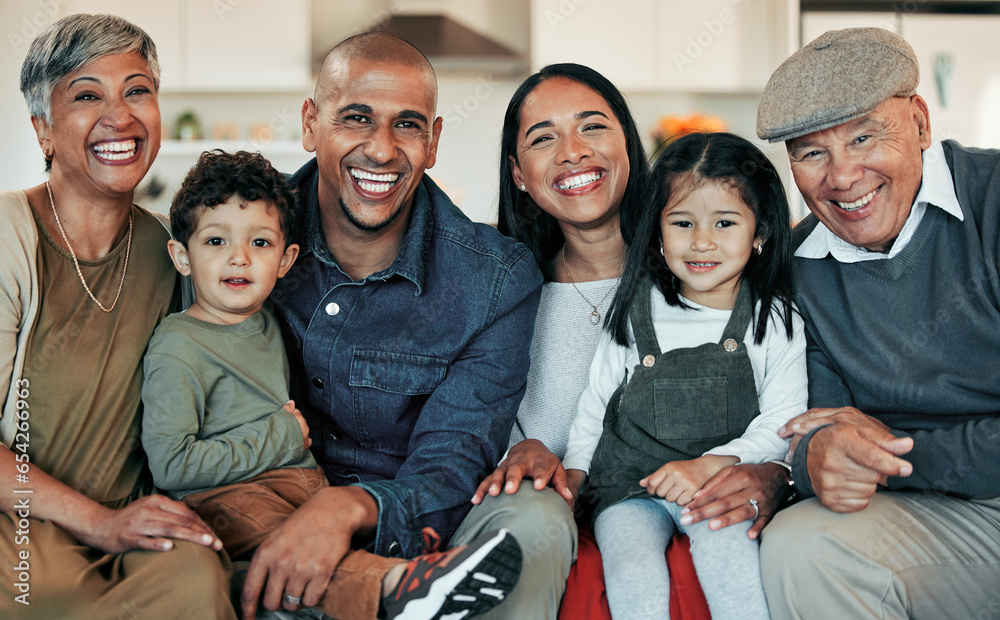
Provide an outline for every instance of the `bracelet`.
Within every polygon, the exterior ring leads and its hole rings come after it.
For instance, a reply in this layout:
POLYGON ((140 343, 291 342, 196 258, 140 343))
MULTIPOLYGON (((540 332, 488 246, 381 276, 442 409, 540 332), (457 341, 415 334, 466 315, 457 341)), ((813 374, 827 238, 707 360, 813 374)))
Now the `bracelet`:
POLYGON ((793 501, 797 495, 793 473, 792 465, 782 460, 771 460, 767 463, 777 464, 787 470, 787 483, 791 490, 791 494, 788 499, 788 501, 793 501))

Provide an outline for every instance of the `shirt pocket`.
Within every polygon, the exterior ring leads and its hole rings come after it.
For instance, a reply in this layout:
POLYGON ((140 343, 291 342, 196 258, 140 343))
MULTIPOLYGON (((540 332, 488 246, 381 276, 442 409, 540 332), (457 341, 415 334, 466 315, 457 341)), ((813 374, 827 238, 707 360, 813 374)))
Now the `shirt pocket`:
POLYGON ((359 440, 373 447, 382 447, 394 452, 407 445, 421 408, 428 397, 443 381, 447 373, 448 363, 446 359, 426 355, 392 352, 368 349, 355 349, 351 363, 349 381, 354 401, 355 416, 359 440))
POLYGON ((667 378, 654 380, 654 398, 655 432, 660 440, 698 440, 725 436, 729 433, 727 400, 728 382, 725 376, 713 377, 667 378))

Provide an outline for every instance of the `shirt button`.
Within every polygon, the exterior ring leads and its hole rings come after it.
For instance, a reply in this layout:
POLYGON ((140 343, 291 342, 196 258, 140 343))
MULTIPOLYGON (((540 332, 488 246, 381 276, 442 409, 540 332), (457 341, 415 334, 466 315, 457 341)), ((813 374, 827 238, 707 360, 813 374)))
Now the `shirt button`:
POLYGON ((729 338, 724 341, 723 346, 724 350, 728 352, 735 352, 738 348, 738 344, 735 339, 729 338))
POLYGON ((642 361, 643 366, 647 367, 652 367, 655 363, 655 356, 650 354, 644 357, 642 361))
POLYGON ((325 310, 328 315, 333 316, 337 315, 339 313, 340 309, 339 305, 334 302, 330 302, 325 306, 325 310))
POLYGON ((386 554, 390 557, 398 557, 401 552, 401 547, 398 541, 393 541, 389 546, 386 554))
POLYGON ((312 380, 312 384, 318 389, 322 390, 324 386, 324 384, 322 380, 318 378, 313 378, 312 380))

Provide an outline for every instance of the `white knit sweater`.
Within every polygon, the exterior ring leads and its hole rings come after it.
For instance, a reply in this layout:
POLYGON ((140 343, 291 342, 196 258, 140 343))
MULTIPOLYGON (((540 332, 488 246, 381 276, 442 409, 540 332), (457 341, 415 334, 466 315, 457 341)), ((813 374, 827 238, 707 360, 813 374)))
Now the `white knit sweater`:
POLYGON ((561 460, 564 456, 570 427, 576 414, 579 397, 587 385, 591 362, 602 333, 602 325, 618 282, 617 278, 599 281, 578 283, 579 292, 569 283, 550 282, 543 285, 531 348, 531 364, 528 375, 526 391, 520 406, 510 440, 510 447, 526 438, 538 439, 561 460), (580 293, 598 306, 601 320, 596 326, 590 323, 591 306, 583 298, 580 293))

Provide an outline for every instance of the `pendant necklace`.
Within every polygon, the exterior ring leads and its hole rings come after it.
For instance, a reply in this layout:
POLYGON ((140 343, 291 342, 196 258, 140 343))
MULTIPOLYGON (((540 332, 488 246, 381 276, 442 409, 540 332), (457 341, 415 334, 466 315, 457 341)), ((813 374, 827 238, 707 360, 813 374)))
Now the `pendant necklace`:
POLYGON ((599 306, 601 306, 610 294, 616 287, 612 286, 605 294, 598 304, 594 304, 580 291, 575 282, 568 267, 565 257, 565 247, 564 245, 561 255, 562 264, 567 276, 576 292, 583 298, 586 303, 592 307, 592 311, 589 318, 591 325, 598 325, 602 317, 598 310, 599 306))
POLYGON ((90 297, 103 312, 110 313, 116 306, 122 290, 126 275, 132 237, 133 228, 132 215, 130 206, 129 223, 129 231, 122 277, 116 296, 110 307, 106 308, 96 297, 88 286, 82 273, 78 259, 73 248, 70 243, 57 213, 50 185, 46 180, 46 187, 52 210, 56 222, 63 239, 72 257, 76 270, 85 290, 90 297))

